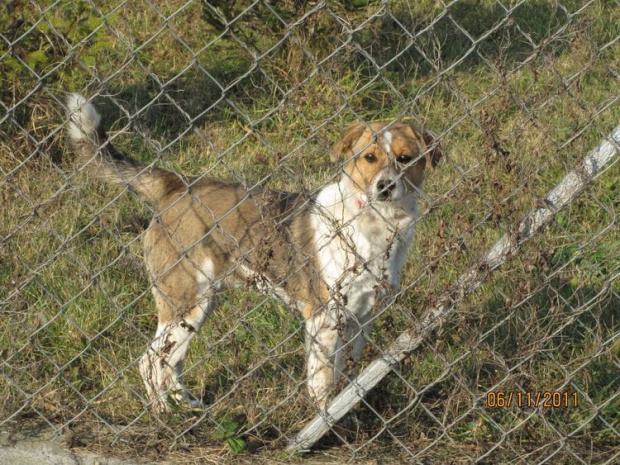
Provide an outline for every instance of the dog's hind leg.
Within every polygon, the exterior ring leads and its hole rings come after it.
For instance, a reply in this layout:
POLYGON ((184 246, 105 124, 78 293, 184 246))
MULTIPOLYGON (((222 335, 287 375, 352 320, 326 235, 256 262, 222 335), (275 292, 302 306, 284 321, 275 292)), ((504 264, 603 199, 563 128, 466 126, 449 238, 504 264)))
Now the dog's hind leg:
MULTIPOLYGON (((162 289, 170 289, 164 278, 152 288, 159 314, 159 320, 155 337, 147 351, 140 360, 140 371, 146 387, 151 407, 157 412, 168 412, 172 406, 183 402, 194 408, 200 406, 201 402, 190 394, 183 383, 183 367, 188 348, 191 341, 213 311, 217 296, 214 288, 211 284, 211 279, 205 279, 203 271, 198 271, 199 279, 188 282, 185 294, 175 287, 176 300, 162 289), (188 300, 190 290, 195 295, 188 300), (185 298, 185 306, 181 297, 185 298)), ((183 281, 174 283, 180 285, 183 281)))
MULTIPOLYGON (((140 360, 140 371, 146 387, 148 396, 154 410, 161 412, 169 411, 172 405, 186 402, 192 407, 200 407, 200 402, 189 393, 183 382, 183 367, 189 344, 206 320, 213 308, 215 296, 205 299, 181 317, 176 317, 170 320, 160 318, 155 337, 147 351, 140 360)), ((166 298, 157 295, 160 291, 154 290, 157 301, 166 298)), ((161 302, 159 306, 161 316, 161 307, 161 302)))

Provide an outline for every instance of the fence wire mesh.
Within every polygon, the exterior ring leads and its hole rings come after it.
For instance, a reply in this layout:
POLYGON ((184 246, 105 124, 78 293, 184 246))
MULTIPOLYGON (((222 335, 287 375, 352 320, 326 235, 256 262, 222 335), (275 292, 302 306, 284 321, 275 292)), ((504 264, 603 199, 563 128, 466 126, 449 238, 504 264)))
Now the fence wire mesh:
MULTIPOLYGON (((1 402, 0 428, 12 434, 45 427, 71 438, 68 446, 137 460, 266 462, 277 461, 468 463, 616 463, 618 459, 620 397, 618 181, 618 162, 614 159, 579 198, 558 214, 548 228, 497 270, 437 329, 304 457, 282 451, 320 410, 307 393, 304 341, 307 337, 302 315, 249 286, 221 293, 218 308, 192 342, 182 373, 187 386, 205 405, 193 409, 172 400, 166 413, 154 413, 137 366, 157 329, 157 314, 144 261, 142 242, 155 211, 128 188, 98 181, 96 159, 76 156, 67 142, 66 98, 76 90, 92 98, 115 147, 132 157, 184 175, 225 178, 248 186, 311 194, 342 177, 347 161, 331 163, 332 146, 351 122, 407 122, 431 130, 443 146, 444 157, 427 176, 414 242, 402 272, 399 290, 377 318, 360 361, 360 370, 404 331, 417 326, 424 311, 526 213, 619 123, 620 5, 617 1, 461 1, 295 0, 41 1, 11 0, 0 9, 0 174, 0 300, 1 402)), ((185 197, 192 197, 191 181, 184 179, 185 197)))

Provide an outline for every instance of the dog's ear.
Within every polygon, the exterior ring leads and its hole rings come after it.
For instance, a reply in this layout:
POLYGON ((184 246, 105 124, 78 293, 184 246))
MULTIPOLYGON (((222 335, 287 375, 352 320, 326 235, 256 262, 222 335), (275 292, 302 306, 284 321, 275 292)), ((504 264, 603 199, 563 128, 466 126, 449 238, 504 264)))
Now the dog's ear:
POLYGON ((416 135, 423 140, 427 148, 426 159, 427 164, 433 171, 444 154, 444 145, 437 138, 435 134, 416 125, 410 124, 410 126, 416 135))
POLYGON ((367 126, 366 124, 360 122, 356 122, 347 127, 343 133, 340 140, 332 146, 330 157, 333 162, 343 161, 349 159, 353 154, 351 153, 354 143, 360 138, 367 126))

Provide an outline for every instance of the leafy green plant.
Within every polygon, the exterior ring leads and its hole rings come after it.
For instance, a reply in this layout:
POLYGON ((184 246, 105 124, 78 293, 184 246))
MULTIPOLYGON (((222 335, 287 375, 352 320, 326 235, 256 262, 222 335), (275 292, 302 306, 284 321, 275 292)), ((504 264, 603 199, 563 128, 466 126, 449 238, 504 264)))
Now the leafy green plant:
POLYGON ((218 430, 212 434, 214 439, 223 440, 232 453, 238 454, 244 451, 247 446, 247 442, 239 434, 241 428, 237 422, 229 419, 225 419, 219 423, 218 430))
POLYGON ((18 0, 11 3, 13 8, 0 8, 0 28, 3 32, 4 40, 0 41, 0 71, 5 81, 13 84, 0 88, 4 91, 23 93, 31 91, 43 76, 48 81, 75 79, 85 71, 71 66, 76 56, 86 66, 94 65, 98 55, 112 46, 105 32, 104 22, 113 23, 114 14, 103 17, 85 0, 58 3, 48 0, 39 3, 40 10, 34 7, 28 2, 18 0), (67 48, 67 43, 72 44, 71 48, 67 48))

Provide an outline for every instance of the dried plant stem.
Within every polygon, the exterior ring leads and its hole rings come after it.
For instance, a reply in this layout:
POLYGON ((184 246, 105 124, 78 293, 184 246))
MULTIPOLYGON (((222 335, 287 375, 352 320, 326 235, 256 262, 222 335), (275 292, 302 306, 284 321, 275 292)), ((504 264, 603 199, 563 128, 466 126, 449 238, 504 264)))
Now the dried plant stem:
POLYGON ((345 415, 401 361, 420 345, 427 335, 445 322, 463 300, 483 283, 491 272, 516 253, 523 244, 539 232, 565 206, 574 200, 603 168, 609 162, 617 155, 620 145, 620 124, 601 144, 587 155, 576 168, 565 176, 560 183, 543 198, 538 206, 529 213, 512 229, 493 245, 483 259, 458 278, 455 284, 440 294, 435 304, 424 312, 418 324, 404 332, 388 347, 382 355, 373 361, 339 394, 331 402, 326 412, 315 416, 297 435, 289 445, 287 451, 292 452, 307 450, 315 443, 339 420, 345 415))

